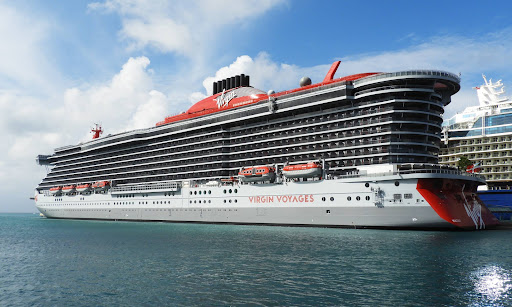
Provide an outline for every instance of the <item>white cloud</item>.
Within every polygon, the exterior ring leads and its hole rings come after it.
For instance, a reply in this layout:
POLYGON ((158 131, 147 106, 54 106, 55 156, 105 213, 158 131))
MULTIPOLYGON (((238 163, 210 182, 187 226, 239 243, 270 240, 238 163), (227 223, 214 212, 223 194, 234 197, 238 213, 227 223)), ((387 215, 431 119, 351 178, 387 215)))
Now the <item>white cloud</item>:
POLYGON ((132 117, 131 121, 127 125, 123 127, 123 130, 129 131, 130 130, 139 129, 154 126, 158 122, 163 120, 168 113, 168 100, 166 96, 162 93, 155 90, 151 90, 148 95, 146 101, 140 104, 136 109, 132 117))
POLYGON ((49 81, 59 79, 58 75, 54 69, 45 58, 44 53, 45 53, 44 42, 53 27, 46 21, 26 13, 21 13, 14 8, 6 5, 5 2, 0 2, 0 35, 1 39, 0 48, 0 90, 3 88, 15 88, 31 93, 37 92, 45 94, 51 93, 55 88, 55 83, 49 81))
MULTIPOLYGON (((452 99, 452 103, 447 106, 445 114, 447 118, 469 106, 477 104, 476 94, 472 88, 481 84, 481 74, 486 73, 495 79, 502 78, 506 84, 512 84, 512 74, 509 69, 512 65, 512 30, 508 29, 503 31, 482 36, 478 38, 444 37, 434 38, 427 42, 401 50, 359 55, 341 58, 341 64, 336 75, 338 77, 365 72, 388 72, 415 69, 428 69, 443 70, 462 75, 461 90, 452 99)), ((241 73, 249 74, 251 78, 251 85, 266 91, 270 89, 279 90, 284 90, 298 87, 298 82, 302 76, 310 76, 314 84, 322 81, 331 63, 308 67, 278 63, 272 60, 268 54, 261 52, 253 59, 246 55, 238 57, 233 63, 218 70, 213 77, 208 77, 202 82, 207 93, 211 93, 212 82, 241 73)))
POLYGON ((250 82, 251 86, 267 91, 271 89, 277 91, 290 89, 298 87, 300 78, 304 76, 309 76, 315 82, 321 82, 328 70, 330 65, 326 64, 310 67, 301 67, 300 66, 274 62, 267 53, 261 52, 253 59, 247 55, 239 56, 234 62, 227 66, 220 68, 213 77, 208 77, 202 82, 209 96, 212 92, 212 82, 243 73, 250 76, 250 82))
POLYGON ((208 96, 200 92, 194 92, 189 95, 189 99, 188 99, 191 104, 195 104, 197 102, 202 100, 208 96))
POLYGON ((104 84, 86 85, 65 90, 57 102, 50 102, 47 98, 27 96, 13 91, 0 91, 0 128, 3 134, 2 138, 4 150, 0 152, 0 194, 26 199, 30 196, 32 190, 44 176, 44 168, 36 165, 35 158, 38 154, 51 154, 56 147, 78 143, 79 140, 85 141, 90 139, 89 127, 95 122, 102 122, 106 133, 112 133, 154 126, 158 121, 163 120, 168 111, 169 102, 168 97, 154 88, 151 72, 148 68, 150 61, 147 57, 129 58, 118 73, 104 84))
POLYGON ((120 37, 128 42, 131 49, 140 49, 146 47, 151 47, 163 52, 175 52, 190 57, 196 57, 214 49, 214 40, 219 38, 219 34, 225 26, 236 24, 243 24, 252 20, 274 7, 285 2, 284 0, 223 0, 175 1, 171 2, 160 0, 153 1, 141 0, 124 1, 116 0, 107 0, 103 2, 95 2, 88 5, 89 9, 93 11, 112 12, 118 13, 122 20, 122 28, 119 33, 120 37))
MULTIPOLYGON (((64 104, 61 108, 54 111, 58 116, 64 120, 63 127, 74 126, 82 130, 94 122, 101 122, 109 132, 119 132, 129 128, 134 129, 142 128, 148 122, 147 118, 154 118, 154 111, 146 106, 155 107, 162 113, 163 94, 154 91, 152 78, 147 68, 150 62, 147 57, 129 58, 123 66, 120 72, 114 76, 108 84, 90 86, 84 89, 74 88, 68 89, 64 94, 64 104)), ((73 133, 77 133, 76 129, 73 133)))

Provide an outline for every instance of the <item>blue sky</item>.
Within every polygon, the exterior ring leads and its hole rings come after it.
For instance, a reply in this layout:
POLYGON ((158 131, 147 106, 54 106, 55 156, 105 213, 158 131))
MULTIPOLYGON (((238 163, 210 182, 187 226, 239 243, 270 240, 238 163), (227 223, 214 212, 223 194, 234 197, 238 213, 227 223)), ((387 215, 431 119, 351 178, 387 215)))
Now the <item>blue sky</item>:
POLYGON ((86 141, 90 138, 89 129, 94 122, 101 122, 107 134, 152 126, 167 115, 184 111, 210 91, 212 81, 239 73, 250 74, 252 85, 263 90, 284 90, 297 87, 299 78, 307 74, 315 81, 321 81, 333 61, 342 60, 337 77, 354 73, 414 69, 439 69, 462 74, 462 88, 447 108, 446 115, 450 116, 477 102, 473 87, 482 84, 481 73, 492 79, 502 79, 507 89, 512 83, 512 1, 495 1, 490 5, 477 1, 312 1, 273 0, 161 1, 156 0, 26 1, 0 1, 0 125, 4 145, 0 155, 0 211, 31 212, 35 210, 29 197, 33 195, 33 189, 45 174, 45 169, 34 164, 36 154, 50 154, 55 147, 86 141))

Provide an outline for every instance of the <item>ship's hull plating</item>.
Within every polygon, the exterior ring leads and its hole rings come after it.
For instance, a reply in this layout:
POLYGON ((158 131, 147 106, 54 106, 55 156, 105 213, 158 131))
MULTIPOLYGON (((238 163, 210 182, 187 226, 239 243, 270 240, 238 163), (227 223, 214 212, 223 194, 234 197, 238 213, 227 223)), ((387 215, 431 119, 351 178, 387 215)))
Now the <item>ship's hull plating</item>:
POLYGON ((478 195, 479 197, 496 217, 501 220, 511 220, 512 216, 512 190, 496 190, 478 191, 478 195))
POLYGON ((177 192, 162 191, 154 193, 113 194, 109 191, 102 193, 86 195, 56 196, 37 194, 36 206, 46 217, 54 218, 124 220, 220 223, 327 226, 342 227, 435 228, 451 228, 482 229, 497 225, 497 219, 473 196, 476 184, 457 179, 399 179, 390 177, 385 180, 366 181, 361 179, 353 181, 341 180, 324 180, 297 182, 286 182, 279 184, 253 184, 206 186, 186 186, 177 192), (441 190, 451 187, 447 194, 441 190), (458 188, 466 189, 458 194, 458 188))

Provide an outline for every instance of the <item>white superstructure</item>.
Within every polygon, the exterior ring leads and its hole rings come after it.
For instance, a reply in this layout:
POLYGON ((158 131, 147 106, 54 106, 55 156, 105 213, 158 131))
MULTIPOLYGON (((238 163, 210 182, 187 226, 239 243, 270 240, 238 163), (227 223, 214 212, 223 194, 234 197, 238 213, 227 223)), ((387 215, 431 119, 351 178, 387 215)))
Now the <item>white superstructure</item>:
POLYGON ((512 185, 512 101, 505 94, 504 86, 501 80, 494 82, 483 76, 484 84, 479 87, 475 87, 480 105, 467 108, 461 113, 454 116, 443 123, 443 137, 439 163, 455 167, 460 158, 464 156, 480 166, 481 174, 485 176, 490 189, 509 189, 512 185))

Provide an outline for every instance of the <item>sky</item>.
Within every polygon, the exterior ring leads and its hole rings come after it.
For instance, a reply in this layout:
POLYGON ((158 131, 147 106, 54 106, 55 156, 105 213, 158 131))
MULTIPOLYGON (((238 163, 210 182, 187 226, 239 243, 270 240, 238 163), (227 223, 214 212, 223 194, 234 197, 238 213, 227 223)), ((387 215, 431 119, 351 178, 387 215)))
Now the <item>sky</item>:
POLYGON ((251 75, 251 86, 267 91, 271 89, 277 91, 297 88, 301 76, 309 76, 314 83, 322 81, 333 61, 342 61, 336 77, 365 72, 388 72, 413 69, 435 69, 461 74, 461 91, 452 97, 452 103, 445 108, 445 119, 478 102, 473 87, 483 84, 482 74, 494 80, 502 79, 506 90, 512 85, 512 2, 498 0, 487 6, 480 1, 387 1, 226 0, 170 1, 150 0, 30 1, 22 0, 12 1, 0 0, 0 127, 2 142, 0 154, 0 212, 36 212, 32 198, 36 186, 45 177, 46 169, 36 164, 35 157, 39 154, 52 154, 54 148, 86 141, 91 138, 90 130, 94 123, 101 123, 106 134, 150 127, 167 116, 185 111, 194 103, 211 94, 212 81, 243 73, 251 75))

